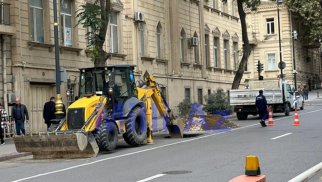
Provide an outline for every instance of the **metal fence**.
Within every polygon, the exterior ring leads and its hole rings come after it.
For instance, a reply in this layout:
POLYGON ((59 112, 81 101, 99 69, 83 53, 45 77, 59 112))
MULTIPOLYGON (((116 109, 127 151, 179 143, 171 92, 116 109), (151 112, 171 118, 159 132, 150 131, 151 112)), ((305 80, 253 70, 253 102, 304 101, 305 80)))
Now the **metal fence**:
POLYGON ((10 4, 8 3, 0 2, 0 24, 6 25, 10 25, 10 4))

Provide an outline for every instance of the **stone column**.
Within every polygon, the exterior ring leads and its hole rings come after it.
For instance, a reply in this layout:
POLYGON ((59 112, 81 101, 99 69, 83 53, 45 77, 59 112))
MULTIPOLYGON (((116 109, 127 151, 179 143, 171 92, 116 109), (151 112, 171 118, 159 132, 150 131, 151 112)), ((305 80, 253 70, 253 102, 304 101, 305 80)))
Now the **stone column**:
POLYGON ((169 70, 170 74, 175 73, 173 74, 178 74, 180 70, 179 52, 179 28, 178 23, 179 25, 178 16, 178 7, 179 1, 175 0, 170 0, 169 3, 169 14, 170 36, 170 58, 168 66, 169 66, 169 70))

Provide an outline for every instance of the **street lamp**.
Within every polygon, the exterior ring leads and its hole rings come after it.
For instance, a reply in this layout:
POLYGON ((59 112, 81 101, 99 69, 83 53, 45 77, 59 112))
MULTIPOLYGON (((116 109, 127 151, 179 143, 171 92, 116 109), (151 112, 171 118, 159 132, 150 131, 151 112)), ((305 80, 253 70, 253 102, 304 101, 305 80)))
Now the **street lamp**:
POLYGON ((292 37, 293 51, 293 74, 294 78, 292 79, 294 79, 294 83, 295 91, 297 90, 297 77, 296 79, 297 73, 296 68, 295 53, 295 40, 297 40, 297 35, 298 35, 296 30, 295 29, 292 33, 292 37))
POLYGON ((279 4, 283 3, 283 0, 276 0, 277 6, 278 22, 278 26, 279 42, 279 51, 280 59, 279 63, 280 73, 280 78, 282 81, 282 93, 283 103, 285 103, 285 99, 284 86, 283 87, 284 83, 283 69, 285 68, 285 64, 282 60, 282 56, 281 41, 280 23, 280 19, 279 4))
POLYGON ((55 107, 56 108, 56 112, 55 112, 57 119, 61 119, 59 118, 64 114, 63 109, 62 96, 61 98, 60 91, 61 78, 60 75, 60 68, 59 53, 59 49, 58 34, 58 30, 57 11, 57 4, 56 0, 53 0, 53 4, 54 20, 54 35, 55 53, 55 57, 56 83, 56 95, 57 93, 55 107))

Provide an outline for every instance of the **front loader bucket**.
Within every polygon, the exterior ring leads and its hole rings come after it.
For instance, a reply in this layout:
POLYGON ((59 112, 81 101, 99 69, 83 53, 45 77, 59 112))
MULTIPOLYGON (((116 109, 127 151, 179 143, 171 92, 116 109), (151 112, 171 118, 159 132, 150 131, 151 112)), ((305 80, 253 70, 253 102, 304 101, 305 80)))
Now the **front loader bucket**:
POLYGON ((71 134, 63 133, 50 133, 34 135, 16 136, 13 138, 16 148, 17 152, 32 152, 34 159, 46 159, 69 158, 67 159, 76 158, 86 158, 93 157, 97 156, 99 149, 93 135, 79 132, 75 133, 69 133, 71 134))
POLYGON ((174 138, 182 138, 183 136, 184 125, 185 125, 183 121, 178 119, 174 121, 171 122, 173 123, 167 124, 167 128, 171 137, 174 138))

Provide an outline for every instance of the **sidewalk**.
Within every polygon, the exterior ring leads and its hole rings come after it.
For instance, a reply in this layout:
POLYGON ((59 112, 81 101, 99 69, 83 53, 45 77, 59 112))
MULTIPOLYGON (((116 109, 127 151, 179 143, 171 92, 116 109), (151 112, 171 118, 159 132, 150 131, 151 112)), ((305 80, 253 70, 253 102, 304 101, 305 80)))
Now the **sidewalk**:
POLYGON ((19 153, 17 152, 14 144, 12 138, 5 138, 5 143, 4 145, 0 145, 0 162, 3 161, 9 160, 15 158, 31 155, 31 153, 19 153))
POLYGON ((317 89, 319 90, 314 90, 310 91, 308 96, 308 100, 304 101, 306 102, 315 101, 321 99, 322 99, 322 89, 317 89))

